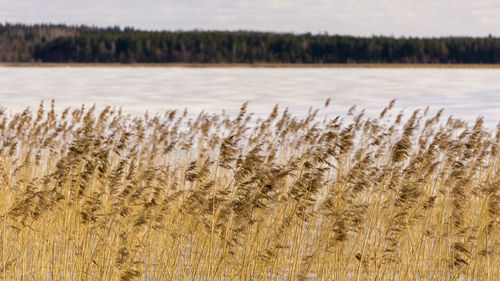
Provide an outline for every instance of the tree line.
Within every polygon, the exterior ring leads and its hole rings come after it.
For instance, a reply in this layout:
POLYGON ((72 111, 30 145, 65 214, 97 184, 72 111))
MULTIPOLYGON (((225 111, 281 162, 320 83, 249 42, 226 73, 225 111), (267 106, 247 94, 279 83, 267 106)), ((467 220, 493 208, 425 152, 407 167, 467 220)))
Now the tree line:
POLYGON ((422 38, 381 36, 363 37, 321 34, 304 34, 234 31, 143 31, 132 28, 109 27, 105 28, 82 26, 44 25, 0 24, 0 61, 9 62, 75 62, 132 63, 138 62, 151 63, 459 63, 500 63, 500 38, 492 37, 456 37, 422 38))

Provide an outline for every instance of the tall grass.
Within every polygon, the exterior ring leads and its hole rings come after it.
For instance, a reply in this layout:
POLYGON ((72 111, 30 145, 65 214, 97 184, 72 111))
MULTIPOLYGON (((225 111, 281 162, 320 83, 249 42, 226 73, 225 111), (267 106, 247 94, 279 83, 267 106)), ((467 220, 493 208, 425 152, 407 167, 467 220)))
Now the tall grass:
POLYGON ((196 118, 172 110, 163 115, 132 117, 109 107, 98 113, 94 108, 68 109, 59 114, 42 106, 34 114, 28 109, 14 115, 0 114, 0 244, 0 275, 3 280, 498 280, 500 272, 500 127, 493 133, 483 128, 482 118, 471 125, 456 119, 440 120, 441 112, 429 117, 427 111, 416 111, 408 118, 392 113, 393 101, 376 120, 352 109, 346 117, 325 116, 319 119, 317 110, 301 119, 275 107, 267 118, 257 119, 247 112, 245 103, 237 117, 202 113, 196 118))

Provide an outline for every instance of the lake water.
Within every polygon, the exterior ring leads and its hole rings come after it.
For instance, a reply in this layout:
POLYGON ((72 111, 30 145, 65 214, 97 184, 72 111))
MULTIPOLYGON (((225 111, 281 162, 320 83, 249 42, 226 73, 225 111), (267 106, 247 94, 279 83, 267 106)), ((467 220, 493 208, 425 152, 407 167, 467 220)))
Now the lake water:
POLYGON ((133 114, 163 112, 170 109, 187 109, 194 114, 202 110, 218 113, 223 109, 230 113, 238 111, 243 102, 249 101, 249 111, 259 114, 268 114, 276 103, 297 115, 305 114, 310 107, 322 108, 326 99, 331 98, 332 102, 326 113, 332 115, 345 114, 351 105, 357 105, 357 109, 366 109, 368 116, 376 116, 393 99, 397 99, 396 110, 404 109, 409 113, 415 109, 430 106, 431 112, 445 107, 445 113, 472 122, 479 116, 483 116, 487 126, 493 129, 500 120, 500 69, 414 69, 392 68, 213 68, 143 67, 46 67, 27 68, 21 67, 0 67, 0 105, 14 113, 28 106, 35 110, 42 99, 48 103, 55 98, 57 108, 78 107, 82 104, 97 104, 99 108, 108 105, 122 107, 124 111, 133 114))

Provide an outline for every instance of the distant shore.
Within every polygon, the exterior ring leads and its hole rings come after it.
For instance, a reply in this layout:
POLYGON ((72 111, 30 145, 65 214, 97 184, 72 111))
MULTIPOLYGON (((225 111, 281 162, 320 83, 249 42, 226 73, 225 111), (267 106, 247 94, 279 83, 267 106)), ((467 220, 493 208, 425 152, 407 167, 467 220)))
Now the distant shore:
POLYGON ((0 67, 176 67, 209 68, 243 68, 247 67, 254 68, 458 68, 495 69, 500 68, 500 64, 415 64, 393 63, 382 63, 378 64, 370 63, 365 64, 361 63, 347 63, 343 64, 339 63, 312 64, 294 63, 255 63, 251 64, 245 63, 8 63, 0 62, 0 67))

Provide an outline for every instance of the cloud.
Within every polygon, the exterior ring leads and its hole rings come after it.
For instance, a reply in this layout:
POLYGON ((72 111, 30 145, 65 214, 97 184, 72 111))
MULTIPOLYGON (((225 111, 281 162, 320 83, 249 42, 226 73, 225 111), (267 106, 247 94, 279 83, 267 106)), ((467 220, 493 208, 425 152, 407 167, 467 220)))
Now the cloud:
POLYGON ((32 23, 46 22, 107 26, 111 25, 130 26, 146 29, 188 30, 193 29, 212 30, 236 30, 243 29, 268 31, 303 32, 324 32, 340 34, 365 35, 429 36, 464 35, 482 36, 490 33, 500 35, 500 22, 497 17, 500 13, 500 2, 487 0, 444 0, 440 1, 422 0, 297 0, 214 0, 210 1, 194 0, 175 1, 171 0, 92 0, 80 1, 58 0, 0 0, 0 21, 10 21, 32 23))

